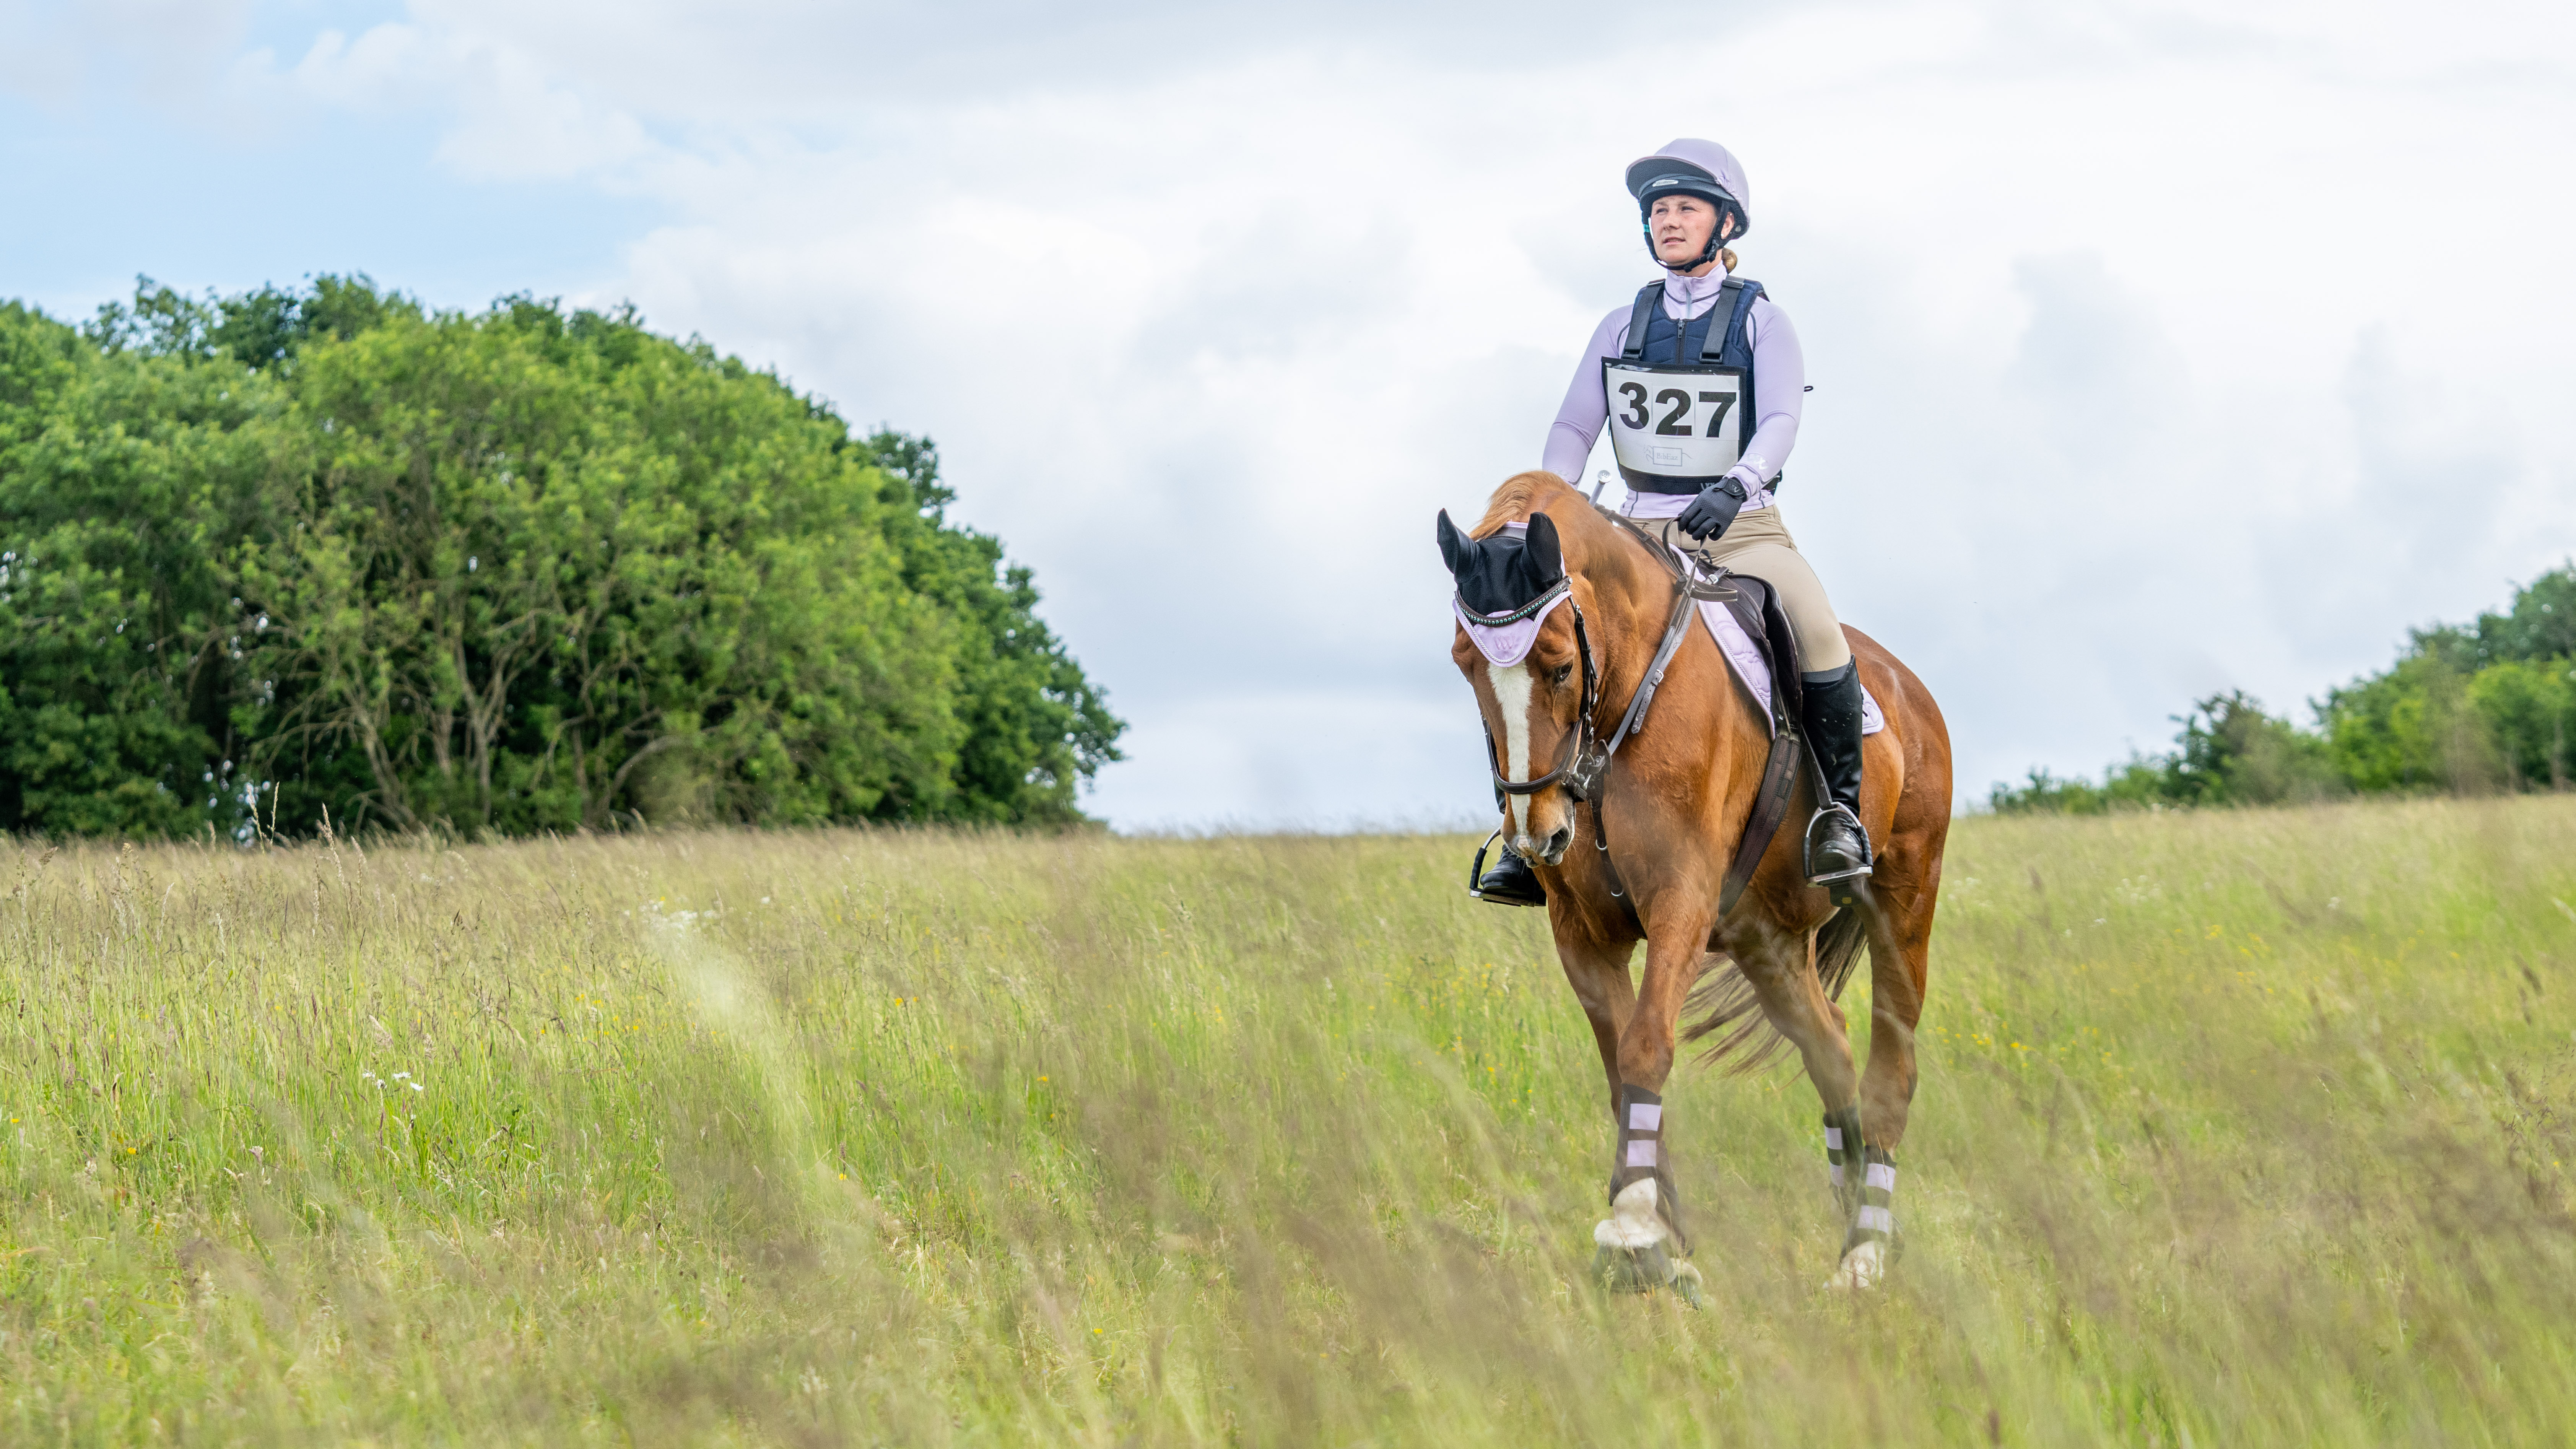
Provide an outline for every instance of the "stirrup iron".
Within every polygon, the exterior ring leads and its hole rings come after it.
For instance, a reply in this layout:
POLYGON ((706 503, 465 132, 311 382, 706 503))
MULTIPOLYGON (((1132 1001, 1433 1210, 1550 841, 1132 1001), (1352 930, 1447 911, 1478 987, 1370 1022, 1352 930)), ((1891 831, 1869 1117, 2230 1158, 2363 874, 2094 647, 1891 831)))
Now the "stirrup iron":
POLYGON ((1470 898, 1490 904, 1523 907, 1544 907, 1547 901, 1544 886, 1529 869, 1528 864, 1506 848, 1495 870, 1500 873, 1505 862, 1518 862, 1529 891, 1529 898, 1518 898, 1505 894, 1488 893, 1486 889, 1487 875, 1485 864, 1489 852, 1499 838, 1501 832, 1497 829, 1477 851, 1468 875, 1467 892, 1470 898))
POLYGON ((1830 802, 1815 811, 1807 825, 1802 843, 1802 864, 1810 884, 1821 885, 1868 876, 1874 872, 1875 852, 1867 831, 1852 810, 1838 802, 1830 802), (1849 822, 1862 847, 1862 861, 1856 868, 1821 875, 1817 869, 1815 855, 1818 829, 1828 818, 1837 816, 1849 822))

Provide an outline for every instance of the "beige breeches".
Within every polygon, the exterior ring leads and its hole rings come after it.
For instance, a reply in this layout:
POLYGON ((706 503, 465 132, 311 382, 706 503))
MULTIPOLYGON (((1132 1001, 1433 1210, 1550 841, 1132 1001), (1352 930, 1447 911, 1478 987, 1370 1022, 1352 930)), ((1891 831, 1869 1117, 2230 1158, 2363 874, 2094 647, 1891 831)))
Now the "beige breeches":
POLYGON ((1773 587, 1798 642, 1805 672, 1815 673, 1838 669, 1851 658, 1849 647, 1824 589, 1781 520, 1781 509, 1776 505, 1740 515, 1722 535, 1700 546, 1678 531, 1673 520, 1635 520, 1642 529, 1685 551, 1698 551, 1729 570, 1760 578, 1773 587))

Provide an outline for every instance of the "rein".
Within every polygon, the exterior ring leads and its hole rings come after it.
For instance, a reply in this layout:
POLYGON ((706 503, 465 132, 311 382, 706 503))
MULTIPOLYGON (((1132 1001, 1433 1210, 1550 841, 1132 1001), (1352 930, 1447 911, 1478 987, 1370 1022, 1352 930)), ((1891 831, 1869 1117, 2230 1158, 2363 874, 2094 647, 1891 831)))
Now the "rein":
MULTIPOLYGON (((1571 577, 1563 579, 1529 603, 1503 614, 1473 614, 1478 623, 1501 624, 1536 615, 1563 592, 1572 611, 1583 678, 1575 730, 1569 736, 1554 769, 1529 781, 1513 781, 1503 776, 1489 727, 1486 731, 1491 781, 1501 795, 1531 795, 1563 780, 1570 795, 1578 801, 1592 800, 1615 753, 1638 729, 1673 657, 1687 634, 1692 605, 1698 595, 1664 551, 1625 518, 1595 504, 1597 510, 1647 544, 1650 554, 1661 559, 1675 579, 1674 608, 1659 647, 1614 731, 1602 738, 1598 726, 1600 672, 1580 602, 1571 598, 1571 577)), ((1719 588, 1724 574, 1722 567, 1715 576, 1703 576, 1709 589, 1719 588)))
MULTIPOLYGON (((1499 806, 1504 795, 1530 795, 1561 781, 1574 801, 1593 808, 1596 857, 1630 925, 1642 936, 1645 930, 1608 850, 1603 788, 1610 763, 1623 743, 1637 735, 1671 662, 1686 637, 1699 602, 1732 602, 1737 596, 1725 568, 1693 555, 1687 571, 1662 544, 1628 518, 1595 502, 1595 511, 1639 542, 1673 579, 1673 609, 1659 644, 1615 729, 1604 739, 1596 728, 1600 675, 1580 603, 1571 597, 1571 575, 1520 608, 1496 616, 1475 615, 1479 622, 1501 624, 1537 614, 1562 591, 1572 612, 1583 678, 1577 721, 1554 770, 1526 782, 1505 779, 1489 727, 1485 730, 1490 773, 1499 806)), ((1726 877, 1720 903, 1721 917, 1732 909, 1777 824, 1776 812, 1762 808, 1786 777, 1784 749, 1795 751, 1791 730, 1777 730, 1755 814, 1726 877)))
MULTIPOLYGON (((1578 600, 1566 600, 1573 611, 1583 682, 1576 726, 1555 769, 1529 782, 1509 781, 1492 768, 1494 785, 1506 795, 1529 795, 1563 779, 1570 795, 1579 801, 1595 801, 1612 757, 1624 743, 1638 732, 1673 658, 1687 635, 1696 602, 1732 599, 1723 566, 1694 564, 1688 574, 1664 548, 1626 517, 1594 504, 1597 512, 1637 540, 1673 577, 1673 607, 1660 643, 1615 729, 1603 738, 1598 727, 1600 670, 1578 600)), ((1562 590, 1571 593, 1570 577, 1510 616, 1527 618, 1562 590)), ((1488 730, 1489 767, 1497 763, 1488 730)), ((1506 622, 1506 616, 1494 616, 1492 622, 1506 622)))

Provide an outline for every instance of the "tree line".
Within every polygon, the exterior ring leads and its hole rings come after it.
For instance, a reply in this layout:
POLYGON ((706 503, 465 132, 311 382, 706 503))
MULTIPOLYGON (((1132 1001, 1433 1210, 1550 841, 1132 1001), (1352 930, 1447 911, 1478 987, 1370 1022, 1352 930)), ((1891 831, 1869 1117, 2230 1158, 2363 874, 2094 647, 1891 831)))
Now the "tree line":
POLYGON ((2033 769, 2024 782, 1993 786, 1988 805, 1999 813, 2050 811, 2090 814, 2125 808, 2285 803, 2384 793, 2476 793, 2567 789, 2576 770, 2576 564, 2571 562, 2519 589, 2505 611, 2481 614, 2473 623, 2416 630, 2392 667, 2331 690, 2311 707, 2315 722, 2307 728, 2266 712, 2258 700, 2237 691, 2202 699, 2176 720, 2182 727, 2172 751, 2139 755, 2108 769, 2100 782, 2033 769))
POLYGON ((1075 822, 1079 786, 1112 760, 1123 724, 1043 620, 1030 570, 1006 564, 998 539, 949 522, 933 444, 889 429, 857 433, 826 403, 709 346, 654 334, 635 316, 512 296, 479 313, 432 311, 363 277, 320 277, 304 287, 195 298, 150 283, 76 327, 18 303, 0 304, 0 830, 55 835, 164 836, 369 827, 489 836, 700 820, 795 825, 866 821, 1075 822))

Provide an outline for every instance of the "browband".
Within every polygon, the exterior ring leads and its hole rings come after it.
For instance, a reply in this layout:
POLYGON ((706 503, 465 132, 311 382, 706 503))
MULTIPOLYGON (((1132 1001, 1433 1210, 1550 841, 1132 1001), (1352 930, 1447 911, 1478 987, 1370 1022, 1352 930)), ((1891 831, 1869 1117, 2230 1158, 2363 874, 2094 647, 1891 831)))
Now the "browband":
POLYGON ((1502 627, 1540 614, 1559 597, 1570 592, 1570 576, 1562 577, 1532 600, 1514 609, 1491 614, 1480 613, 1466 606, 1462 597, 1453 595, 1454 606, 1465 620, 1484 627, 1502 627))

